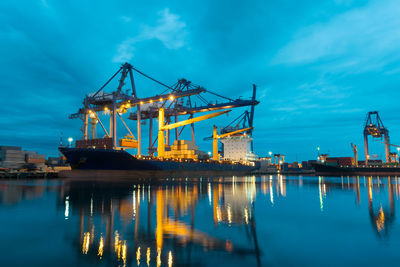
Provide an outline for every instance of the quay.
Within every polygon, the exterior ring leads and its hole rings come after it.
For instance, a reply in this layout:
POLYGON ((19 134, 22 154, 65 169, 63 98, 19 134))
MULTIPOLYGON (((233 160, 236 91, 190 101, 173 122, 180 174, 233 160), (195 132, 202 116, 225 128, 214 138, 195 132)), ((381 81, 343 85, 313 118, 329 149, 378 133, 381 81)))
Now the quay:
POLYGON ((54 171, 50 172, 45 172, 35 171, 31 172, 28 171, 24 172, 0 172, 0 179, 52 179, 57 178, 59 177, 58 172, 54 171))

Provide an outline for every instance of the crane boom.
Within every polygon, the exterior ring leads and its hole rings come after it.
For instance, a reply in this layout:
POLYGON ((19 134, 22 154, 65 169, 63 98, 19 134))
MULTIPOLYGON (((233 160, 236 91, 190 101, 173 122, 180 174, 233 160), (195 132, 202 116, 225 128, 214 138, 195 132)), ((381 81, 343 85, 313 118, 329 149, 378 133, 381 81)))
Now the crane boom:
POLYGON ((247 127, 249 128, 245 128, 237 130, 223 134, 222 135, 218 135, 218 138, 222 138, 235 134, 251 130, 254 128, 252 127, 247 127))
POLYGON ((227 110, 225 111, 221 111, 205 115, 182 121, 176 123, 165 125, 163 126, 161 130, 170 130, 179 127, 187 125, 193 123, 216 117, 229 112, 232 110, 227 110))
POLYGON ((221 111, 205 115, 171 124, 167 125, 164 125, 165 122, 164 117, 164 113, 165 109, 160 107, 159 112, 159 122, 158 143, 157 149, 158 155, 158 157, 162 158, 165 154, 165 131, 190 124, 201 121, 219 116, 226 113, 230 112, 232 110, 229 110, 221 111))
MULTIPOLYGON (((389 146, 400 147, 400 145, 388 144, 389 146)), ((384 144, 386 143, 384 142, 380 142, 384 144)))

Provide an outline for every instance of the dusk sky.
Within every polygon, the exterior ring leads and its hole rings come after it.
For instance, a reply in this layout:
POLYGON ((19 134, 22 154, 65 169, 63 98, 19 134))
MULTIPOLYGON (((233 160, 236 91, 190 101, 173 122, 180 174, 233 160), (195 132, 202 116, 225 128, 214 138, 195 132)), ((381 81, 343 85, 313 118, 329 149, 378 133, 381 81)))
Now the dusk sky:
MULTIPOLYGON (((0 145, 15 145, 49 155, 56 155, 61 131, 65 137, 81 138, 80 121, 68 119, 68 115, 77 111, 85 95, 98 89, 118 70, 122 63, 127 62, 164 83, 171 85, 182 77, 208 89, 233 98, 250 97, 253 82, 258 86, 257 99, 262 102, 256 107, 254 139, 256 155, 264 156, 270 151, 287 155, 288 161, 316 159, 318 145, 322 152, 335 156, 352 156, 350 141, 359 146, 360 158, 363 158, 363 125, 367 111, 377 110, 390 133, 392 144, 400 144, 400 117, 398 113, 400 102, 400 2, 393 0, 354 1, 350 0, 208 1, 72 1, 38 0, 21 1, 1 0, 0 5, 0 108, 1 112, 0 145)), ((211 135, 213 122, 221 126, 245 110, 241 109, 226 117, 198 124, 196 128, 197 140, 202 150, 210 151, 212 144, 202 138, 211 135)), ((137 78, 137 89, 139 98, 162 92, 161 87, 137 78)), ((371 146, 371 153, 381 157, 384 150, 383 144, 378 141, 371 146)), ((147 147, 147 130, 145 130, 143 147, 147 147)))

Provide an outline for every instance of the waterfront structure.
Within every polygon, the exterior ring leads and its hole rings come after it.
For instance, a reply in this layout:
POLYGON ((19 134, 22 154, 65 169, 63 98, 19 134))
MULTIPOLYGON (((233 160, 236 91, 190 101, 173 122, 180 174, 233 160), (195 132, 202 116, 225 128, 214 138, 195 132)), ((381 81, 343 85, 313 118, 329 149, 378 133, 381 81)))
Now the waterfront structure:
MULTIPOLYGON (((120 68, 100 89, 84 97, 83 106, 75 113, 70 115, 71 119, 80 118, 83 122, 83 137, 79 142, 81 147, 85 144, 91 147, 99 145, 93 144, 94 140, 102 146, 114 149, 124 148, 128 149, 135 148, 138 156, 142 156, 142 124, 148 120, 149 132, 148 155, 153 156, 155 152, 160 152, 160 145, 155 146, 156 141, 160 142, 160 134, 155 141, 153 135, 153 119, 158 119, 160 109, 164 108, 163 115, 164 119, 162 131, 164 135, 165 149, 171 145, 171 130, 175 131, 175 140, 178 141, 183 129, 179 130, 180 126, 171 128, 172 121, 181 123, 179 116, 189 116, 188 120, 197 119, 193 116, 197 113, 231 109, 242 107, 251 106, 251 112, 247 114, 252 128, 254 113, 254 106, 260 102, 255 99, 257 86, 253 85, 253 94, 251 99, 233 99, 213 92, 184 79, 180 79, 174 85, 169 86, 145 74, 128 63, 124 63, 120 68), (140 93, 136 89, 133 73, 135 72, 156 83, 165 90, 160 94, 139 98, 140 93), (137 110, 129 114, 128 119, 137 121, 136 137, 122 116, 125 113, 130 112, 133 108, 137 110), (119 74, 121 75, 117 89, 112 92, 104 92, 105 87, 119 74), (119 140, 117 134, 117 121, 119 117, 128 133, 119 140), (101 124, 104 134, 104 138, 97 138, 97 124, 101 124), (100 115, 109 115, 109 127, 101 120, 100 115), (123 87, 129 78, 131 88, 127 89, 123 87), (105 138, 110 138, 111 143, 103 144, 105 138), (210 95, 216 99, 208 99, 210 95)), ((195 141, 194 121, 190 124, 191 141, 195 141)), ((251 135, 251 129, 246 132, 251 135)))
MULTIPOLYGON (((253 95, 251 100, 233 99, 209 91, 202 87, 193 85, 189 80, 181 79, 171 87, 146 75, 126 62, 98 91, 85 97, 83 102, 84 106, 76 113, 71 115, 70 118, 81 118, 83 122, 83 139, 76 141, 76 148, 70 148, 60 147, 60 151, 65 155, 73 169, 129 170, 148 171, 176 171, 180 170, 191 171, 229 171, 248 172, 254 169, 255 164, 251 162, 223 162, 219 159, 217 150, 218 140, 213 142, 214 152, 212 163, 208 158, 210 157, 199 150, 195 143, 194 132, 194 124, 206 120, 228 113, 234 108, 252 106, 251 113, 245 113, 249 123, 249 127, 231 132, 225 132, 213 139, 225 137, 245 131, 248 136, 250 143, 254 113, 254 106, 259 103, 255 98, 256 86, 253 84, 253 95), (133 76, 133 70, 168 89, 158 95, 142 98, 138 98, 133 76), (149 119, 149 150, 148 157, 142 155, 141 125, 145 118, 149 119), (136 114, 131 113, 128 119, 137 120, 137 132, 135 136, 121 115, 128 111, 136 106, 136 114), (121 76, 117 90, 111 93, 102 91, 116 75, 121 72, 121 76), (129 132, 117 142, 117 116, 129 132), (190 125, 192 140, 181 140, 179 136, 184 128, 190 125), (158 118, 158 126, 157 147, 153 141, 153 118, 158 118), (110 114, 110 127, 108 132, 100 117, 101 113, 110 114), (209 93, 225 100, 225 102, 209 101, 204 97, 204 93, 209 93), (105 134, 104 138, 97 138, 96 123, 100 124, 105 134), (122 90, 129 75, 132 88, 127 90, 122 90), (175 131, 175 142, 171 145, 171 130, 175 131), (135 149, 138 153, 134 156, 124 150, 135 149), (195 113, 212 112, 208 114, 194 117, 195 113), (178 116, 190 116, 184 120, 178 120, 178 116), (88 134, 89 118, 91 127, 90 134, 88 134), (199 104, 195 101, 198 96, 199 104), (157 151, 157 157, 153 156, 157 151), (132 90, 132 94, 127 93, 132 90), (174 117, 174 122, 170 119, 174 117)), ((241 160, 255 159, 252 153, 247 153, 241 160)))
POLYGON ((379 116, 378 111, 372 111, 367 114, 363 135, 364 133, 364 138, 365 160, 365 165, 368 165, 369 157, 370 157, 369 152, 368 140, 368 136, 371 135, 373 139, 379 139, 381 140, 384 136, 385 152, 385 158, 387 163, 391 162, 390 153, 390 143, 389 130, 384 126, 382 121, 379 116))
POLYGON ((45 155, 41 155, 34 151, 24 151, 21 147, 13 146, 0 146, 0 167, 7 169, 18 169, 27 168, 42 169, 46 167, 45 165, 46 157, 45 155))

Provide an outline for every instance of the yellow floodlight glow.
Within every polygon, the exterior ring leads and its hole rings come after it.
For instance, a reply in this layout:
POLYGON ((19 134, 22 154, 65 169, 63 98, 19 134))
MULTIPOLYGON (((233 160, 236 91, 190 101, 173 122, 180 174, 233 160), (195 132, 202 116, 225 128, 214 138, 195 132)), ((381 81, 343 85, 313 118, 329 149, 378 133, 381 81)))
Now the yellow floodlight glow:
POLYGON ((104 240, 102 236, 101 236, 99 244, 98 253, 97 255, 101 258, 100 259, 102 258, 104 251, 104 240))
POLYGON ((125 267, 126 264, 127 254, 127 247, 126 242, 125 240, 122 246, 122 253, 121 257, 123 261, 125 267))
POLYGON ((157 249, 157 267, 161 266, 161 249, 157 249))
POLYGON ((140 104, 143 105, 143 101, 141 101, 140 104))
POLYGON ((148 247, 146 252, 146 256, 147 260, 146 261, 148 267, 150 264, 150 256, 151 254, 150 247, 148 247))
POLYGON ((169 251, 168 258, 168 267, 171 267, 173 262, 172 253, 173 252, 169 251))
POLYGON ((163 98, 160 98, 159 101, 163 101, 163 98))
POLYGON ((174 100, 174 96, 172 94, 169 98, 170 100, 174 100))
POLYGON ((87 254, 89 250, 90 236, 90 232, 85 232, 84 235, 82 247, 82 252, 83 254, 87 254))
POLYGON ((136 255, 137 264, 139 267, 140 263, 140 256, 141 258, 140 245, 137 250, 136 255))
POLYGON ((149 102, 152 103, 153 103, 153 100, 151 98, 149 102))

